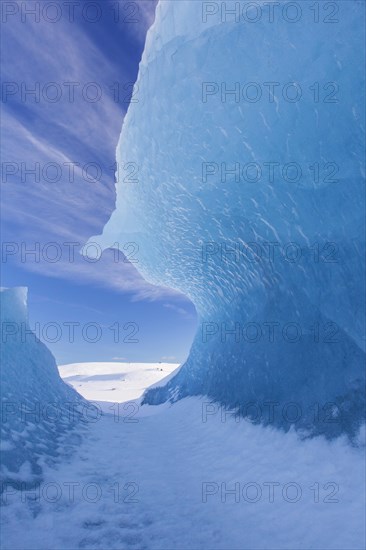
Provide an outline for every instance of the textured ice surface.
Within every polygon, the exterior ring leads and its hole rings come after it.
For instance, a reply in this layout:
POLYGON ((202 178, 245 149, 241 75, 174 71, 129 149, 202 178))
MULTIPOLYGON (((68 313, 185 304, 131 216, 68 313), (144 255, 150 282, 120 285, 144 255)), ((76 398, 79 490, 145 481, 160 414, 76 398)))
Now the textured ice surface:
POLYGON ((2 457, 1 462, 1 475, 2 483, 15 483, 17 487, 21 483, 34 483, 42 473, 42 462, 51 463, 61 452, 64 456, 71 447, 67 446, 74 441, 70 430, 80 417, 80 406, 82 398, 61 380, 53 355, 43 343, 39 341, 29 327, 27 309, 27 289, 23 287, 0 290, 2 337, 2 347, 0 371, 1 393, 1 419, 2 423, 1 444, 2 457), (62 438, 63 449, 59 448, 62 438), (69 439, 64 438, 68 432, 69 439))
POLYGON ((317 24, 307 2, 298 2, 303 14, 296 23, 277 15, 275 25, 265 17, 255 23, 222 18, 219 13, 204 20, 202 1, 160 2, 155 23, 149 32, 136 87, 137 102, 130 104, 117 149, 118 173, 116 209, 98 240, 105 247, 138 243, 138 268, 148 281, 180 290, 194 302, 199 316, 199 328, 186 364, 165 388, 152 389, 145 397, 149 404, 193 394, 205 394, 231 407, 236 407, 258 419, 287 427, 295 417, 296 426, 333 435, 344 431, 353 432, 363 415, 364 307, 363 269, 364 245, 363 66, 364 12, 361 1, 336 2, 340 10, 333 18, 323 11, 317 24), (261 166, 262 177, 253 183, 253 170, 245 177, 223 172, 222 164, 231 170, 238 162, 241 169, 251 163, 261 166), (287 163, 297 163, 302 173, 300 178, 290 169, 286 177, 281 170, 287 163), (263 413, 265 403, 274 403, 274 417, 263 413), (240 96, 221 94, 224 89, 231 90, 240 84, 240 96), (256 341, 254 332, 242 337, 248 326, 263 333, 256 341), (282 412, 289 402, 295 403, 291 416, 282 412), (272 177, 268 176, 268 163, 278 163, 272 177), (220 254, 237 246, 238 255, 220 254), (209 163, 214 174, 203 177, 209 163), (226 330, 240 330, 240 334, 225 335, 226 330), (248 412, 247 403, 254 403, 255 411, 248 412), (204 89, 212 92, 202 100, 204 89), (275 329, 272 339, 268 322, 275 329), (269 83, 276 83, 271 95, 269 83), (207 326, 213 335, 207 338, 207 326))

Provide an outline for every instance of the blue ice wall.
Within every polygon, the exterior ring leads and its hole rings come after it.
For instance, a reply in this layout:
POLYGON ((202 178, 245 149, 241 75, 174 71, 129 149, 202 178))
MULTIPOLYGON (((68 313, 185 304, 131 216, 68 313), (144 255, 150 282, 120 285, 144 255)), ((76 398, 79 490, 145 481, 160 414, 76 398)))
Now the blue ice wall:
POLYGON ((117 205, 101 237, 93 238, 105 247, 118 246, 122 251, 129 241, 138 244, 138 268, 148 281, 180 290, 194 302, 199 316, 199 328, 186 364, 165 388, 149 390, 144 399, 149 404, 201 393, 258 421, 289 427, 293 422, 308 433, 354 433, 363 418, 364 388, 364 102, 364 3, 350 0, 333 3, 281 2, 270 15, 267 2, 236 2, 181 1, 159 3, 155 24, 149 32, 134 95, 125 120, 117 150, 117 205), (292 402, 291 415, 282 411, 292 402))
POLYGON ((0 493, 10 485, 18 489, 35 485, 41 478, 44 463, 50 465, 61 456, 68 456, 74 445, 79 442, 80 436, 74 435, 73 429, 82 419, 82 410, 83 398, 61 380, 53 355, 31 330, 28 323, 27 300, 27 289, 22 287, 4 289, 0 290, 1 330, 1 351, 0 374, 1 404, 1 482, 0 493))

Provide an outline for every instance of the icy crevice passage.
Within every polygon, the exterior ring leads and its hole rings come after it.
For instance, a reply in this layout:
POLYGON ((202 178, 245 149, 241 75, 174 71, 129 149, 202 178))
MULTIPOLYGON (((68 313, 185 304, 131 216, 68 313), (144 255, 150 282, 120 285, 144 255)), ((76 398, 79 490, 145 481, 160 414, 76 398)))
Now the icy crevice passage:
MULTIPOLYGON (((146 403, 156 403, 202 393, 231 407, 275 402, 279 412, 290 400, 299 406, 301 421, 297 427, 331 436, 344 432, 354 434, 364 414, 364 209, 364 143, 363 62, 364 14, 362 3, 340 1, 337 24, 315 23, 306 1, 301 3, 303 15, 295 24, 278 17, 275 24, 262 20, 254 24, 222 22, 219 17, 202 18, 202 2, 161 2, 155 23, 149 32, 137 82, 138 102, 130 104, 117 149, 118 175, 116 208, 98 241, 106 248, 116 243, 136 242, 139 247, 137 267, 150 282, 180 290, 193 301, 201 322, 187 362, 176 377, 164 388, 147 392, 146 403), (241 330, 250 322, 263 327, 272 322, 280 328, 273 343, 266 334, 256 342, 224 336, 221 329, 234 330, 237 322, 241 330), (248 247, 249 242, 260 248, 262 255, 221 256, 222 248, 248 247), (326 416, 314 422, 313 407, 323 407, 332 402, 338 421, 332 424, 326 416), (243 168, 251 163, 262 168, 262 177, 256 182, 243 178, 243 168), (290 322, 300 327, 301 339, 289 342, 281 331, 290 322), (301 253, 299 261, 287 261, 282 254, 292 242, 301 253), (201 333, 205 322, 220 328, 206 343, 201 333), (269 242, 281 251, 272 262, 263 254, 269 242), (287 178, 280 169, 293 163, 302 169, 298 180, 290 170, 287 178), (208 243, 219 251, 202 259, 208 243), (132 164, 137 170, 132 178, 122 168, 132 164), (268 175, 268 163, 281 168, 268 175), (240 177, 229 171, 239 163, 240 177), (239 91, 225 95, 226 90, 234 90, 239 82, 239 91), (328 336, 335 329, 336 341, 328 336), (313 332, 319 326, 319 337, 313 332)), ((281 411, 273 422, 288 428, 281 411)))

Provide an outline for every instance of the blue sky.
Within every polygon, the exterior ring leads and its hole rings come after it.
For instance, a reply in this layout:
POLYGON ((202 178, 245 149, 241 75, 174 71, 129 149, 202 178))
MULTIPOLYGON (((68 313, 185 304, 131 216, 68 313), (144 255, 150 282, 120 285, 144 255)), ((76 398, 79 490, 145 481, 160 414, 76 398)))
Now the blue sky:
POLYGON ((195 308, 186 298, 168 289, 155 287, 145 282, 133 265, 115 251, 107 250, 98 262, 88 261, 77 252, 90 236, 100 234, 115 205, 114 179, 115 149, 138 69, 147 30, 153 21, 155 1, 119 2, 105 0, 97 2, 75 2, 74 15, 61 0, 56 10, 55 3, 27 2, 27 14, 23 2, 3 2, 2 69, 2 286, 28 286, 30 324, 54 353, 59 364, 83 361, 106 361, 118 358, 130 361, 183 361, 187 354, 196 326, 195 308), (43 13, 42 5, 52 5, 43 13))

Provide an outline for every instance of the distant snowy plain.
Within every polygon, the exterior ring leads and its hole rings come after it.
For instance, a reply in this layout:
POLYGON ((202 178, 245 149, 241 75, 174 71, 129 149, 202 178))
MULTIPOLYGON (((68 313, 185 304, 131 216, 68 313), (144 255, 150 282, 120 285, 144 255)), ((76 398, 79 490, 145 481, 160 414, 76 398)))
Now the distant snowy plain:
POLYGON ((95 403, 103 410, 107 412, 112 410, 110 403, 119 403, 140 400, 145 390, 149 387, 164 385, 179 369, 179 365, 172 363, 144 363, 98 362, 96 363, 78 363, 59 366, 59 372, 62 379, 71 386, 86 399, 95 403))

